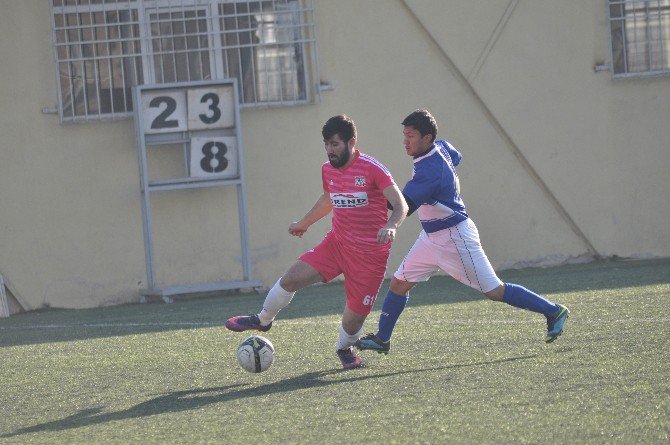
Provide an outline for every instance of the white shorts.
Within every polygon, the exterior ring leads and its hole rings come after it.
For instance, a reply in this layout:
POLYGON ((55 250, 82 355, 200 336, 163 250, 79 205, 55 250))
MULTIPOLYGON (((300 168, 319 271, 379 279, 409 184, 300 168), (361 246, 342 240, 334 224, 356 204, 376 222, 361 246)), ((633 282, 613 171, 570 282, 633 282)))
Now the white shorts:
POLYGON ((436 232, 428 234, 423 230, 395 273, 396 278, 413 283, 426 281, 440 269, 462 283, 484 293, 490 291, 503 284, 494 271, 481 245, 477 228, 472 220, 468 218, 455 226, 436 232))

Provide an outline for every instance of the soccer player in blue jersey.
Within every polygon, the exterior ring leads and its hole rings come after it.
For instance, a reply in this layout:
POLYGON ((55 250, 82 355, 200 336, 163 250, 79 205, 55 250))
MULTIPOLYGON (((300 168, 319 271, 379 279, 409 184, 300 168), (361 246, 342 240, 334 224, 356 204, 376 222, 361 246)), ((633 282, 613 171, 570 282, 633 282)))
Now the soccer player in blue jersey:
POLYGON ((360 338, 355 346, 362 350, 372 350, 388 354, 393 329, 408 300, 410 289, 419 282, 426 281, 440 268, 457 280, 483 293, 487 298, 544 315, 547 321, 546 343, 553 342, 562 332, 569 313, 568 307, 552 302, 517 284, 503 283, 495 273, 481 245, 477 228, 468 215, 460 193, 459 179, 455 169, 461 159, 461 155, 449 142, 436 139, 438 127, 435 119, 428 110, 417 110, 406 117, 402 124, 405 150, 413 159, 414 169, 413 176, 403 189, 403 194, 409 207, 408 215, 416 210, 423 229, 418 238, 393 276, 388 293, 383 300, 377 333, 360 338))

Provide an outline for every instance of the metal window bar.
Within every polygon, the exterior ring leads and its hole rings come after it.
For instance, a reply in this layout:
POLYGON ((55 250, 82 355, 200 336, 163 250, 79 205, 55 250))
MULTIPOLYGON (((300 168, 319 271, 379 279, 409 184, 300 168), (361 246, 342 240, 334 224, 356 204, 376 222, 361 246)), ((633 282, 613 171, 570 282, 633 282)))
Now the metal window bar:
POLYGON ((661 54, 665 56, 666 64, 670 67, 670 8, 665 10, 665 14, 661 14, 661 8, 658 8, 658 21, 660 25, 660 32, 665 28, 665 34, 666 38, 660 33, 659 37, 661 54))
POLYGON ((301 8, 294 2, 284 2, 280 3, 266 1, 259 4, 259 10, 246 9, 240 10, 237 4, 223 5, 222 11, 223 43, 227 50, 226 59, 229 72, 247 80, 243 94, 243 102, 253 101, 257 95, 261 95, 261 101, 268 102, 275 101, 279 103, 305 99, 307 81, 307 73, 303 66, 305 55, 310 53, 306 50, 305 45, 312 42, 308 28, 314 21, 309 19, 300 24, 299 16, 302 12, 311 14, 312 10, 301 8), (255 44, 250 34, 257 31, 265 37, 255 44), (259 27, 253 22, 264 15, 274 19, 262 21, 259 27), (246 65, 255 68, 249 73, 242 72, 246 65), (271 14, 264 9, 266 4, 272 4, 271 14), (256 86, 258 91, 250 90, 249 85, 256 86), (269 96, 267 91, 271 91, 273 97, 269 96), (246 37, 240 41, 239 36, 246 37), (290 16, 290 20, 282 20, 290 16))
POLYGON ((141 62, 141 55, 138 51, 139 35, 136 25, 130 23, 133 18, 133 11, 127 9, 111 10, 107 9, 91 10, 90 4, 86 9, 67 8, 54 15, 54 42, 59 80, 58 84, 62 119, 73 120, 99 118, 106 114, 130 112, 131 104, 130 87, 140 79, 138 66, 141 62))
POLYGON ((670 74, 670 0, 608 0, 608 17, 610 33, 610 45, 612 57, 612 77, 638 77, 670 74))
POLYGON ((52 41, 57 71, 57 86, 61 121, 82 121, 132 117, 131 87, 138 84, 213 79, 237 77, 242 107, 258 107, 312 103, 318 100, 316 38, 313 0, 51 0, 52 20, 52 41))
POLYGON ((162 83, 192 80, 206 80, 211 79, 211 71, 209 49, 207 45, 207 32, 199 32, 200 26, 206 26, 206 12, 201 10, 186 11, 154 12, 149 13, 153 48, 154 63, 160 68, 157 73, 157 82, 162 83), (184 73, 179 69, 183 67, 184 73))

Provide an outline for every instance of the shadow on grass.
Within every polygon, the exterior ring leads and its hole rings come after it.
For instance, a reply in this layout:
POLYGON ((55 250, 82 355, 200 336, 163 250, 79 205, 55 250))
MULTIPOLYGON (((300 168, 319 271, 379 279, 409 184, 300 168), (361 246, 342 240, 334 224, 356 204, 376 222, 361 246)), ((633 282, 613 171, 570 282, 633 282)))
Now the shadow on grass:
MULTIPOLYGON (((265 296, 252 293, 190 299, 178 299, 172 304, 131 304, 82 310, 45 310, 15 315, 7 319, 0 319, 0 347, 68 341, 207 327, 222 327, 225 320, 234 315, 256 313, 262 306, 265 296)), ((503 281, 519 284, 549 297, 557 293, 583 292, 667 283, 670 282, 670 259, 637 261, 606 261, 546 268, 536 268, 502 271, 499 276, 503 281)), ((340 316, 344 307, 344 291, 342 281, 325 285, 313 286, 299 291, 290 305, 281 312, 280 318, 285 320, 321 316, 340 316)), ((481 294, 447 276, 435 276, 425 283, 421 283, 412 290, 410 305, 415 306, 481 301, 485 299, 481 294)), ((375 310, 379 309, 389 284, 387 280, 382 286, 375 310)))
POLYGON ((247 384, 240 384, 172 392, 146 401, 124 410, 114 412, 104 413, 100 407, 85 409, 59 420, 39 424, 1 435, 0 438, 8 438, 33 433, 60 431, 117 421, 140 418, 156 415, 199 409, 208 405, 249 398, 280 394, 308 388, 316 388, 393 376, 498 364, 536 358, 538 354, 533 354, 501 359, 471 363, 456 364, 438 367, 409 370, 371 375, 355 375, 360 370, 349 370, 337 369, 307 373, 272 383, 251 387, 247 384), (341 375, 344 377, 334 380, 322 379, 334 375, 341 375))

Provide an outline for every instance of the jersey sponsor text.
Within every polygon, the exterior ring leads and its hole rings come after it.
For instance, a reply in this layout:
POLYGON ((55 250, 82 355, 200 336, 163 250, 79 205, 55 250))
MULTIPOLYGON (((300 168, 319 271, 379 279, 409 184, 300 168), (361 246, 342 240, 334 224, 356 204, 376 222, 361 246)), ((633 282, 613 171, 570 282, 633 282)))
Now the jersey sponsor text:
POLYGON ((330 196, 333 207, 338 208, 350 208, 363 207, 368 205, 368 197, 366 192, 353 192, 349 193, 330 193, 330 196))

